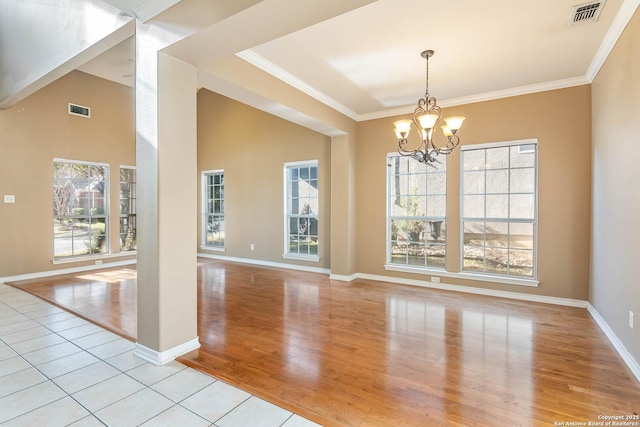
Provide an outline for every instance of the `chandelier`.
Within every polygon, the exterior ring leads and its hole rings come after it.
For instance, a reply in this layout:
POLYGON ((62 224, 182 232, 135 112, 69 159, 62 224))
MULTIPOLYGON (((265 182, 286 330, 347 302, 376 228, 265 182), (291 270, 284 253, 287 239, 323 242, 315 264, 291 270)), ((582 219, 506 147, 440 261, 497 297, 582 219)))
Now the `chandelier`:
POLYGON ((418 107, 414 110, 412 119, 394 121, 394 130, 398 140, 398 152, 404 156, 410 156, 424 163, 435 162, 435 156, 440 154, 447 155, 453 152, 459 144, 460 140, 457 134, 465 118, 461 116, 455 116, 444 118, 446 124, 441 126, 446 142, 438 146, 433 140, 433 133, 441 119, 441 110, 437 103, 436 98, 429 95, 429 58, 434 55, 434 50, 426 50, 420 53, 426 61, 426 89, 424 98, 418 99, 418 107), (408 137, 413 123, 419 131, 421 138, 420 144, 412 151, 408 146, 408 137))

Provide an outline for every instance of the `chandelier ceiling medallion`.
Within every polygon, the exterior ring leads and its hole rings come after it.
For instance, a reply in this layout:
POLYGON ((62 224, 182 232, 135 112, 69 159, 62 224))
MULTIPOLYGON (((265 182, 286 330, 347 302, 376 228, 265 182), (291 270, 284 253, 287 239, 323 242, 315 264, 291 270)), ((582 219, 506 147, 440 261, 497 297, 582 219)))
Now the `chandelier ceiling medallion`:
POLYGON ((398 139, 398 152, 404 156, 410 156, 422 162, 429 163, 435 161, 435 156, 440 154, 447 155, 453 152, 459 144, 460 140, 457 134, 465 118, 461 116, 455 116, 444 118, 446 124, 441 126, 446 141, 439 147, 433 140, 433 132, 440 122, 441 110, 437 103, 436 98, 431 96, 429 92, 429 58, 434 55, 434 50, 426 50, 420 53, 426 61, 426 89, 424 98, 418 99, 418 107, 414 110, 412 119, 394 121, 395 133, 398 139), (422 141, 413 151, 408 146, 408 137, 413 123, 419 131, 422 141))

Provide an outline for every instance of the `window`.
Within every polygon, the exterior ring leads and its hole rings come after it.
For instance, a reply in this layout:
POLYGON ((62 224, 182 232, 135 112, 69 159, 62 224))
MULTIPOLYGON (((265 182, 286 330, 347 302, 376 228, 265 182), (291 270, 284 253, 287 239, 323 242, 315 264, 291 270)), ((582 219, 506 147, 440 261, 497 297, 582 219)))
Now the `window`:
POLYGON ((319 204, 318 181, 318 164, 316 160, 311 162, 289 163, 285 164, 285 257, 304 258, 318 260, 318 220, 319 204))
POLYGON ((537 139, 484 146, 471 146, 463 147, 461 155, 462 163, 462 216, 463 244, 462 269, 469 272, 479 272, 503 275, 522 276, 534 278, 536 274, 535 261, 537 182, 537 139))
POLYGON ((422 267, 445 268, 446 227, 446 160, 431 164, 422 163, 410 157, 405 157, 394 154, 387 158, 388 193, 387 230, 388 242, 387 263, 422 267))
POLYGON ((120 239, 120 252, 137 250, 136 241, 136 168, 121 166, 120 169, 120 225, 119 233, 120 239))
POLYGON ((109 171, 108 165, 103 164, 54 159, 53 166, 53 205, 54 257, 59 258, 108 252, 108 193, 109 171))
POLYGON ((203 172, 202 177, 203 204, 202 237, 202 245, 211 249, 224 249, 225 243, 224 195, 224 170, 216 170, 203 172))

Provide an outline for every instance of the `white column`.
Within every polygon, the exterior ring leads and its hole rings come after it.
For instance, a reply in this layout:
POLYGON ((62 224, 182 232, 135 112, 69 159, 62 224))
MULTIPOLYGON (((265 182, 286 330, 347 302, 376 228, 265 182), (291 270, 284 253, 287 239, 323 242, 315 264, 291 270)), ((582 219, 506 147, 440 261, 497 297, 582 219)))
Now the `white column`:
POLYGON ((351 135, 331 137, 331 275, 331 279, 347 281, 353 280, 353 276, 356 272, 355 235, 355 144, 355 137, 351 135))
POLYGON ((156 364, 166 363, 176 357, 199 347, 197 335, 197 237, 196 212, 197 206, 196 67, 159 52, 162 48, 175 41, 175 37, 154 26, 138 22, 136 34, 136 115, 137 203, 138 337, 135 354, 156 364))

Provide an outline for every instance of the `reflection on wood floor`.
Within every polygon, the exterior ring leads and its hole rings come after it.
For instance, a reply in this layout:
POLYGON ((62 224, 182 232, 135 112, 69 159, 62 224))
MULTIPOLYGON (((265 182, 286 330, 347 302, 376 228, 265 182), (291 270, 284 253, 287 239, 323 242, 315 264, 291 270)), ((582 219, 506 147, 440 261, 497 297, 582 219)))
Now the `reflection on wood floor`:
MULTIPOLYGON (((412 287, 358 279, 349 283, 330 281, 326 275, 198 259, 198 330, 202 347, 178 359, 324 425, 419 426, 450 425, 552 425, 556 422, 599 420, 597 416, 640 413, 640 385, 585 309, 539 304, 412 287)), ((42 297, 130 338, 136 338, 136 294, 135 269, 129 267, 13 283, 18 287, 42 297)))

